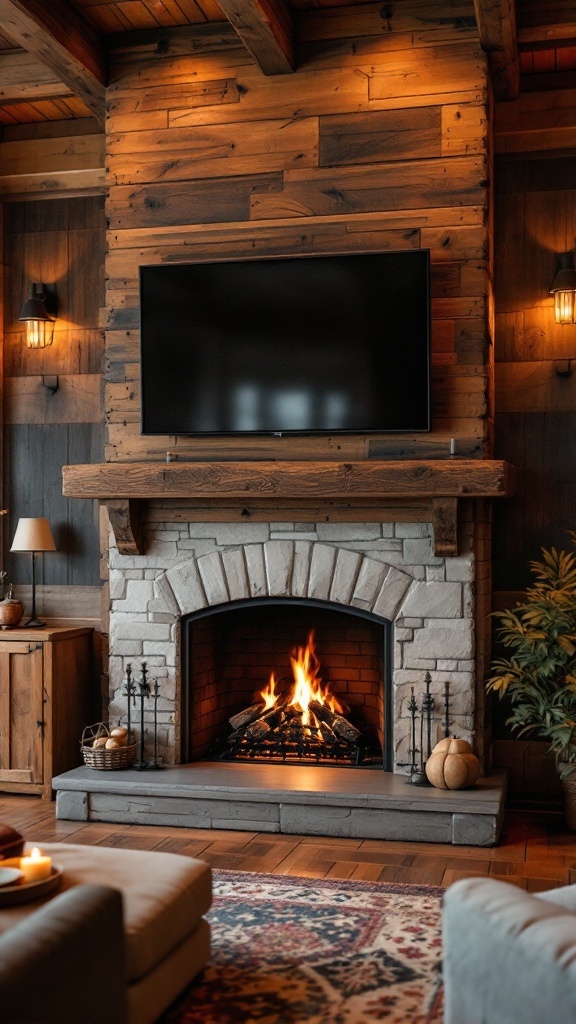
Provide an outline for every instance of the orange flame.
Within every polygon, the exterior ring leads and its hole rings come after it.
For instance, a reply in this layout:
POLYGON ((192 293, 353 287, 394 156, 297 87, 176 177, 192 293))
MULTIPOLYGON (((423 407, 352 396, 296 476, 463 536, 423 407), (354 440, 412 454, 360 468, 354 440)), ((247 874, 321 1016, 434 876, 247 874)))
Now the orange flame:
MULTIPOLYGON (((290 657, 294 682, 290 697, 289 706, 295 708, 301 712, 303 725, 315 727, 319 724, 309 707, 311 702, 316 702, 322 705, 327 705, 332 712, 340 713, 344 710, 334 695, 330 693, 328 688, 322 686, 322 681, 319 675, 320 663, 315 654, 315 635, 313 630, 309 633, 307 647, 298 647, 290 657)), ((260 694, 265 704, 265 709, 272 708, 278 699, 275 691, 276 681, 274 673, 272 673, 268 685, 260 694)))
POLYGON ((270 679, 267 687, 262 691, 260 695, 264 701, 266 710, 274 706, 277 701, 277 696, 275 692, 276 681, 274 673, 271 673, 270 679))

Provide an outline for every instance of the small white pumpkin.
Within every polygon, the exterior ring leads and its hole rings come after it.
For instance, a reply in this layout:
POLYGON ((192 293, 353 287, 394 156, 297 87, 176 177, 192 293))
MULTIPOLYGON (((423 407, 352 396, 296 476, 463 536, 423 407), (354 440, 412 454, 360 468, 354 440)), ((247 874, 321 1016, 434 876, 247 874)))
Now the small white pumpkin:
POLYGON ((437 788, 454 790, 468 788, 474 785, 479 775, 479 763, 469 743, 465 740, 448 737, 436 744, 426 764, 426 774, 429 782, 437 788))

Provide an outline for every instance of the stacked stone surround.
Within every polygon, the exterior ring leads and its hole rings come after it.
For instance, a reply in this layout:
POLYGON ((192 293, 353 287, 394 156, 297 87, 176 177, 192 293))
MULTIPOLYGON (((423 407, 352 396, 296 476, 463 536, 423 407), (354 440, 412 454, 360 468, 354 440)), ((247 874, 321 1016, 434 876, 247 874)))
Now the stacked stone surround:
MULTIPOLYGON (((159 681, 160 752, 167 763, 173 763, 178 740, 180 695, 180 620, 183 615, 242 599, 285 596, 321 600, 368 611, 393 623, 393 670, 395 771, 403 771, 408 758, 410 720, 407 708, 412 686, 419 697, 427 670, 432 676, 432 692, 442 698, 445 682, 449 680, 452 700, 451 732, 472 739, 474 707, 474 564, 472 526, 461 540, 461 555, 451 558, 437 558, 433 552, 431 524, 402 522, 378 524, 277 523, 249 524, 167 523, 150 525, 144 556, 121 557, 113 545, 110 554, 110 720, 126 720, 126 699, 121 693, 128 663, 138 678, 141 660, 147 663, 150 681, 159 681)), ((444 735, 439 720, 434 733, 444 735)))

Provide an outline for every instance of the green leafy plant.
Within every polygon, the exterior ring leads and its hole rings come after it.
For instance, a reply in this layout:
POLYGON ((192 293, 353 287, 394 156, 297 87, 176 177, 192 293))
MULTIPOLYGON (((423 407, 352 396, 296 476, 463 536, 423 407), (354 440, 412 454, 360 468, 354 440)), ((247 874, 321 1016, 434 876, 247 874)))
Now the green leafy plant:
MULTIPOLYGON (((506 722, 520 735, 537 734, 550 741, 550 749, 555 755, 561 779, 576 771, 576 554, 542 549, 543 560, 529 563, 536 582, 527 591, 525 602, 512 609, 494 614, 501 622, 496 634, 503 645, 511 650, 511 657, 496 659, 492 665, 492 674, 487 683, 487 689, 498 693, 500 698, 508 694, 513 712, 506 722)), ((570 531, 571 540, 576 545, 576 533, 570 531)))

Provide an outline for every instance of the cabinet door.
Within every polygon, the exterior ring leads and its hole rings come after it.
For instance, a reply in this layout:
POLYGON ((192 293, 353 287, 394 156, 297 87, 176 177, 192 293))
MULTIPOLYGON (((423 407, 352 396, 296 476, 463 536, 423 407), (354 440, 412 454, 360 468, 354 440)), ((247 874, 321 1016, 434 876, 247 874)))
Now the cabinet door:
POLYGON ((43 645, 35 643, 0 641, 0 782, 23 783, 43 783, 44 703, 43 670, 43 645))

